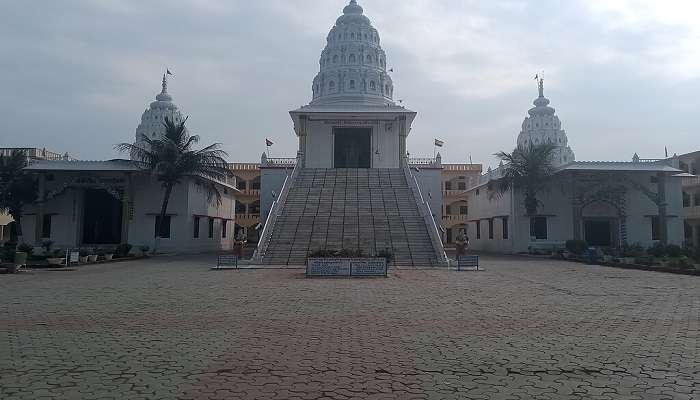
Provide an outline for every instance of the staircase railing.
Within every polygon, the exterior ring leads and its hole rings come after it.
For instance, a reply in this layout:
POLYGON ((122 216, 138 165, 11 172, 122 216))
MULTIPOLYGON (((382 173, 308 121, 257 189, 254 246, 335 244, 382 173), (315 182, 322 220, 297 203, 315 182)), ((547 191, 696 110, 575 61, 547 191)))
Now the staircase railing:
POLYGON ((300 163, 296 163, 292 172, 286 176, 279 195, 273 202, 265 222, 260 238, 258 246, 253 255, 252 261, 257 263, 262 262, 270 242, 275 225, 278 217, 286 202, 290 188, 298 175, 301 168, 300 163))
POLYGON ((436 258, 438 263, 444 265, 448 265, 448 260, 441 238, 440 232, 434 216, 432 212, 428 201, 426 201, 422 194, 418 180, 412 172, 408 162, 404 159, 402 166, 406 179, 412 191, 419 210, 425 221, 432 244, 435 251, 436 258))

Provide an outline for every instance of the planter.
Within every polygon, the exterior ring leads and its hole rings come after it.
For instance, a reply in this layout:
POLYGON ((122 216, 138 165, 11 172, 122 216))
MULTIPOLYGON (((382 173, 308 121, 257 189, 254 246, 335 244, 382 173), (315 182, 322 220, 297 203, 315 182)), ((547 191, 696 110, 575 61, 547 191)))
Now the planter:
POLYGON ((622 263, 626 264, 631 265, 635 263, 635 258, 633 257, 624 257, 620 260, 622 260, 622 263))
POLYGON ((25 252, 16 252, 14 258, 14 264, 19 265, 26 265, 27 263, 28 254, 25 252))
POLYGON ((79 258, 79 262, 83 264, 88 262, 88 256, 80 256, 79 258))
POLYGON ((58 266, 64 263, 64 258, 47 258, 47 261, 48 265, 53 266, 58 266))
POLYGON ((97 261, 98 257, 98 255, 88 255, 87 258, 87 262, 93 263, 97 261))
POLYGON ((602 258, 602 261, 605 263, 611 263, 613 260, 613 256, 608 255, 604 255, 602 258))
POLYGON ((110 261, 112 260, 114 255, 112 254, 105 254, 104 257, 105 261, 110 261))
POLYGON ((387 263, 385 258, 308 258, 306 268, 306 277, 387 277, 387 263))

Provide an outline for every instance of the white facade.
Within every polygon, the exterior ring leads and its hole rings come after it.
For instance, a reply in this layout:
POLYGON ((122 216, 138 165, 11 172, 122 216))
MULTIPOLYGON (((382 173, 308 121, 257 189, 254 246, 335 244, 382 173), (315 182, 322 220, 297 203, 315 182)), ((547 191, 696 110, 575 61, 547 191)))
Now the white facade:
MULTIPOLYGON (((39 196, 46 201, 25 207, 22 223, 25 242, 39 245, 46 240, 52 240, 57 247, 103 247, 114 246, 120 243, 129 243, 135 246, 154 246, 156 216, 160 213, 164 189, 149 172, 140 170, 127 161, 114 160, 101 162, 79 162, 45 161, 32 163, 27 169, 39 176, 39 196), (108 203, 113 205, 100 206, 94 203, 108 203)), ((202 178, 189 178, 173 188, 166 214, 170 221, 169 237, 159 239, 157 249, 163 252, 186 253, 232 249, 235 212, 235 188, 225 183, 215 182, 222 196, 220 205, 202 182, 202 178), (195 221, 199 221, 199 234, 195 235, 195 221), (213 223, 211 233, 209 229, 210 219, 213 223)))
POLYGON ((345 8, 327 37, 327 44, 320 57, 320 70, 312 82, 312 100, 309 105, 290 112, 299 141, 299 152, 303 168, 399 168, 406 153, 406 139, 416 113, 394 103, 393 98, 394 86, 387 67, 386 55, 380 44, 379 34, 356 1, 352 0, 345 8))
POLYGON ((538 97, 524 122, 517 142, 518 146, 536 145, 547 143, 555 145, 554 164, 558 171, 549 184, 549 190, 537 196, 541 203, 536 216, 528 216, 525 211, 523 195, 520 191, 509 191, 501 195, 495 192, 495 181, 501 177, 501 167, 482 175, 478 184, 466 191, 469 206, 467 234, 473 249, 479 251, 510 253, 526 252, 532 248, 562 245, 568 240, 577 239, 585 240, 591 245, 616 247, 637 243, 648 247, 661 238, 660 213, 666 213, 668 243, 683 244, 683 227, 680 171, 665 160, 651 162, 637 159, 631 162, 576 162, 561 123, 543 93, 543 83, 540 79, 538 97), (663 195, 666 206, 662 211, 654 198, 659 194, 663 195))

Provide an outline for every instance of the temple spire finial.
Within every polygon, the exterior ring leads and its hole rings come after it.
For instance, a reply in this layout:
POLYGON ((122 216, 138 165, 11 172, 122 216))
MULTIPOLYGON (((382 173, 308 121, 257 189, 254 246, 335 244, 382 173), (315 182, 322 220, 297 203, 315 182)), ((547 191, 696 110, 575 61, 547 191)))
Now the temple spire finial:
POLYGON ((539 93, 539 97, 544 97, 544 87, 543 83, 544 81, 543 76, 540 76, 538 84, 539 93))
POLYGON ((163 74, 162 83, 162 92, 160 93, 167 93, 167 74, 163 74))

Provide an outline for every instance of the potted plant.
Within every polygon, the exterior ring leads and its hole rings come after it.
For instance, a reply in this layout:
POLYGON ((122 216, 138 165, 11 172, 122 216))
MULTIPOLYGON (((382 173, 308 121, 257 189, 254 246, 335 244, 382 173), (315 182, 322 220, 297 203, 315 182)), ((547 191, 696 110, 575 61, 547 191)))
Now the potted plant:
POLYGON ((586 241, 582 240, 567 240, 565 244, 565 249, 566 249, 563 253, 563 257, 567 259, 572 258, 580 258, 584 252, 588 249, 588 245, 586 241))
POLYGON ((47 259, 47 262, 49 266, 58 266, 62 264, 66 258, 62 257, 63 254, 61 249, 57 249, 53 251, 52 251, 47 259))
POLYGON ((82 248, 80 248, 79 251, 79 262, 82 264, 84 264, 88 262, 88 253, 86 249, 82 248))
POLYGON ((98 255, 95 249, 88 249, 88 253, 87 260, 89 263, 94 263, 97 261, 98 257, 98 255))
POLYGON ((106 261, 110 261, 113 259, 114 255, 114 251, 112 250, 106 250, 104 253, 104 260, 106 261))
POLYGON ((641 257, 644 253, 643 247, 637 243, 630 245, 624 245, 622 249, 622 263, 630 265, 634 264, 637 257, 641 257))
POLYGON ((141 252, 141 256, 143 257, 147 257, 148 253, 148 252, 150 249, 150 247, 146 245, 143 245, 139 247, 139 249, 141 252))

